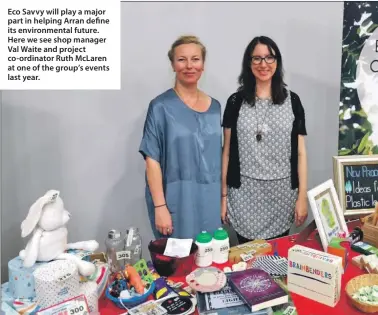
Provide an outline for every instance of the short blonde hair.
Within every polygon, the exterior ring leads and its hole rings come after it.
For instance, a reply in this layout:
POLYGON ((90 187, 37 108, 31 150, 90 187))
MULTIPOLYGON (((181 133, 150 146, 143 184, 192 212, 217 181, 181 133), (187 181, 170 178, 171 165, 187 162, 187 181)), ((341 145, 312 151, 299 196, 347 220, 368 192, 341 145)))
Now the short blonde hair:
POLYGON ((172 63, 174 59, 174 52, 175 48, 181 45, 186 44, 197 44, 199 47, 200 45, 202 56, 204 62, 206 58, 206 50, 205 46, 201 43, 198 37, 191 35, 184 35, 182 36, 181 36, 172 44, 170 49, 168 53, 168 57, 171 62, 172 63))

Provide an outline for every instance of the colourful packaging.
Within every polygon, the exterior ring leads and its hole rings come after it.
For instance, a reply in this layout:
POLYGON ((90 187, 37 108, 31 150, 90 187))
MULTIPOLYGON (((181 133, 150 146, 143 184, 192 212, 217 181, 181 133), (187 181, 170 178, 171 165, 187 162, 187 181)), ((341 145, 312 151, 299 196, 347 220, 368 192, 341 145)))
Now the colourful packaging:
POLYGON ((288 258, 288 275, 287 279, 289 291, 329 306, 334 307, 338 302, 340 297, 342 270, 342 258, 338 256, 333 255, 299 245, 296 245, 289 249, 288 258))
POLYGON ((333 237, 330 241, 327 248, 327 253, 337 256, 341 257, 342 259, 343 272, 345 272, 348 263, 348 259, 351 246, 351 243, 349 239, 343 238, 333 237))

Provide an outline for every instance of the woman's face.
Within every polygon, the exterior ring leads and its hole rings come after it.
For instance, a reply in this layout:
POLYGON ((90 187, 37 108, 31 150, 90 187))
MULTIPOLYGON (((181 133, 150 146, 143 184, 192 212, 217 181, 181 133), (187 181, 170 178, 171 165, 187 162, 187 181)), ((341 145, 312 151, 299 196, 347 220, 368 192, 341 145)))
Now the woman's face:
POLYGON ((191 84, 196 84, 200 78, 204 69, 204 62, 201 49, 199 45, 193 43, 189 44, 183 44, 176 47, 174 51, 174 55, 172 65, 173 69, 176 73, 176 79, 182 83, 186 85, 191 84))
POLYGON ((277 67, 277 62, 274 55, 271 54, 267 46, 261 43, 257 44, 252 53, 251 69, 257 81, 264 82, 271 81, 277 67), (261 58, 266 58, 264 59, 261 58))

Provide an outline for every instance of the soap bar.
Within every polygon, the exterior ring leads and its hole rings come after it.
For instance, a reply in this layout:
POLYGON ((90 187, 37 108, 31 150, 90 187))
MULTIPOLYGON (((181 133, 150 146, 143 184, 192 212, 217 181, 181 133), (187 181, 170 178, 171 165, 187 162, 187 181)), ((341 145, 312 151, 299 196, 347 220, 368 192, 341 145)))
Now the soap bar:
POLYGON ((370 273, 378 273, 378 262, 373 260, 374 261, 369 262, 365 267, 366 270, 370 273))
POLYGON ((242 271, 247 269, 247 263, 243 261, 236 264, 233 264, 232 267, 232 271, 242 271))
POLYGON ((230 248, 229 253, 229 263, 233 264, 238 263, 241 261, 245 261, 246 256, 256 256, 266 254, 271 252, 272 248, 271 244, 264 240, 256 240, 239 245, 230 248))
POLYGON ((360 255, 358 256, 356 256, 352 258, 352 264, 359 268, 359 269, 363 270, 364 268, 364 257, 368 257, 370 256, 360 255))

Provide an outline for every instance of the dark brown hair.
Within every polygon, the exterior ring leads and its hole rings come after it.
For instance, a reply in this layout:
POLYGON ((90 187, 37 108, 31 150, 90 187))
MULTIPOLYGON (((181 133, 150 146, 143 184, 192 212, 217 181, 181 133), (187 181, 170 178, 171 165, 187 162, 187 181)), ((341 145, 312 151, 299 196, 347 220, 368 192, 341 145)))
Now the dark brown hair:
POLYGON ((238 91, 240 91, 247 102, 253 106, 255 105, 256 87, 256 79, 251 70, 252 54, 257 44, 262 44, 267 46, 272 56, 275 56, 277 64, 276 70, 272 78, 271 93, 273 104, 282 104, 285 100, 288 94, 287 90, 285 89, 286 85, 284 81, 284 72, 282 62, 282 57, 279 49, 276 43, 271 38, 264 36, 260 36, 254 38, 248 45, 244 53, 241 72, 238 79, 239 85, 238 91))

